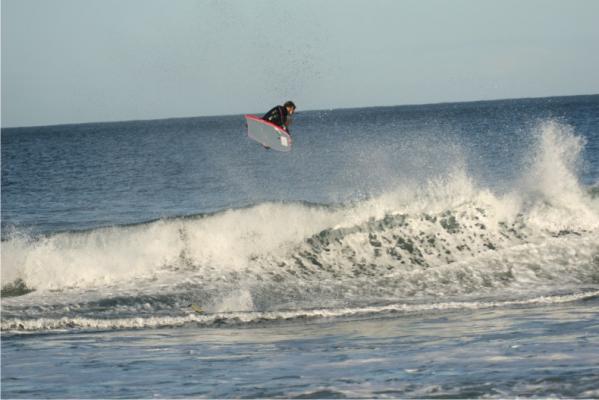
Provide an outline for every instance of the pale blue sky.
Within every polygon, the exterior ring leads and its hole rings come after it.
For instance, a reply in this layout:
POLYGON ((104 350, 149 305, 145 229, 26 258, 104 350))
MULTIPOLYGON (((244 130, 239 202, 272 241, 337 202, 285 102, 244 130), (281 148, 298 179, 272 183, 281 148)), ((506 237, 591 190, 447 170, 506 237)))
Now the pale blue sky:
POLYGON ((2 127, 261 112, 290 98, 298 104, 299 110, 409 104, 599 93, 599 0, 422 0, 362 1, 334 0, 256 1, 238 0, 2 0, 2 127))

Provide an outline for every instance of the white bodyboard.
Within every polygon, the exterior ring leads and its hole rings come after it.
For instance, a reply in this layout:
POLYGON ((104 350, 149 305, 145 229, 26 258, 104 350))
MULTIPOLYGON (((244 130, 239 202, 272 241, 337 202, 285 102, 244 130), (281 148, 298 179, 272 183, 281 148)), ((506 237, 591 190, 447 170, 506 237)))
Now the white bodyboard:
POLYGON ((274 150, 286 152, 290 151, 292 146, 292 140, 290 135, 282 128, 258 117, 251 115, 245 115, 248 131, 248 137, 256 141, 264 146, 274 150))

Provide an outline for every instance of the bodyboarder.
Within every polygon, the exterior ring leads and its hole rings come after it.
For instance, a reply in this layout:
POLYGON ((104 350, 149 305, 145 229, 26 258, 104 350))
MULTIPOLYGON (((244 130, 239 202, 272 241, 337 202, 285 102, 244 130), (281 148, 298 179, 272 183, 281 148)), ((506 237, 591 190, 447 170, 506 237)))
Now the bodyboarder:
POLYGON ((295 104, 291 101, 286 101, 282 106, 280 105, 274 107, 265 114, 262 118, 264 120, 272 123, 284 129, 288 133, 290 134, 289 127, 292 121, 291 117, 294 113, 296 108, 295 104))

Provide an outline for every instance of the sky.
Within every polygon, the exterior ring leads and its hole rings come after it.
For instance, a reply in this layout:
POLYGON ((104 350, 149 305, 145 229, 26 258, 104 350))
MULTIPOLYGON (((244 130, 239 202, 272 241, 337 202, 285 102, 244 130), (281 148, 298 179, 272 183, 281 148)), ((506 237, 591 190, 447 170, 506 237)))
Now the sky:
POLYGON ((599 94, 599 0, 299 0, 291 1, 269 0, 1 0, 1 127, 252 113, 260 113, 287 100, 294 100, 299 111, 306 110, 588 94, 599 94))

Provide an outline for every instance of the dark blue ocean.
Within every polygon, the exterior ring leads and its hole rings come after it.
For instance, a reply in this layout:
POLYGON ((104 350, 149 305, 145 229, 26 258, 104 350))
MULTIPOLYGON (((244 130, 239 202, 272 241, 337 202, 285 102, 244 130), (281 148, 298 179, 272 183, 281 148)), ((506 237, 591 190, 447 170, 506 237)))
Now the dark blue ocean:
POLYGON ((599 95, 566 97, 312 111, 298 110, 291 129, 295 145, 289 154, 266 150, 247 137, 242 115, 1 129, 1 281, 1 397, 8 398, 435 398, 526 397, 599 398, 599 95), (203 315, 189 308, 193 302, 204 309, 203 315))

